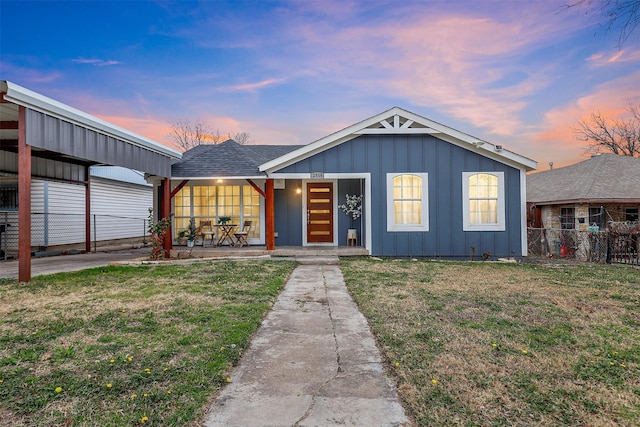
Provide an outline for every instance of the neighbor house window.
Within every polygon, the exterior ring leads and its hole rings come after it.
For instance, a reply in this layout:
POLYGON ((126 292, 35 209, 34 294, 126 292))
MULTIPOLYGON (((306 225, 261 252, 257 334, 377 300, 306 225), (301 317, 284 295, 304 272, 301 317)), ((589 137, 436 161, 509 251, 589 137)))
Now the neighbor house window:
POLYGON ((637 208, 626 208, 625 211, 625 220, 628 221, 638 221, 639 217, 639 209, 637 208))
POLYGON ((17 210, 18 206, 18 196, 17 185, 2 185, 0 188, 0 210, 17 210))
POLYGON ((604 210, 599 207, 590 207, 589 210, 589 224, 587 225, 592 225, 594 224, 600 227, 603 227, 604 223, 604 210))
POLYGON ((575 208, 570 208, 561 208, 560 217, 560 221, 561 229, 575 229, 575 208))
POLYGON ((463 205, 463 231, 505 231, 505 206, 504 183, 504 172, 463 172, 462 179, 463 205))
POLYGON ((389 173, 387 176, 387 231, 429 231, 428 214, 428 174, 424 173, 400 174, 389 173))

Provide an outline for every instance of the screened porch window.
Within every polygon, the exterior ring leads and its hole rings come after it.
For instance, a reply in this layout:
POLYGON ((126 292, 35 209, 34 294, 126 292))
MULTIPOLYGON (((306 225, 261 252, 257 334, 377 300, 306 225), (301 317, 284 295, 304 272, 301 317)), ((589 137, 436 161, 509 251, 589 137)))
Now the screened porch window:
POLYGON ((429 227, 428 218, 428 175, 424 173, 415 173, 411 174, 387 174, 387 231, 428 231, 429 227))
POLYGON ((505 231, 504 176, 503 172, 480 173, 476 172, 464 172, 462 181, 463 183, 463 231, 505 231))
POLYGON ((187 228, 191 216, 195 217, 197 227, 202 220, 210 220, 213 224, 217 224, 220 217, 231 217, 230 223, 235 224, 240 227, 244 221, 251 220, 253 224, 249 238, 259 238, 261 225, 260 220, 260 195, 251 185, 216 185, 214 186, 184 186, 174 197, 174 238, 180 230, 187 228))

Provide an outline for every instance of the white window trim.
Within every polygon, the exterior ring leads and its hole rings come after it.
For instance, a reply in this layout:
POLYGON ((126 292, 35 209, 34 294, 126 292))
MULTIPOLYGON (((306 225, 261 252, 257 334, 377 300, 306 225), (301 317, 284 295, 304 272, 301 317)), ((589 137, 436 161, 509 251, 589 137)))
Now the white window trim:
POLYGON ((386 177, 387 201, 387 232, 424 232, 429 231, 429 211, 428 182, 428 173, 400 172, 393 173, 387 173, 386 177), (396 177, 403 175, 414 175, 422 178, 422 213, 421 224, 412 225, 402 224, 395 224, 394 219, 393 179, 396 177))
POLYGON ((496 172, 479 171, 475 172, 462 172, 462 195, 463 217, 463 231, 506 231, 505 210, 505 200, 504 177, 504 172, 496 172), (469 194, 468 177, 479 173, 493 175, 498 178, 498 184, 497 223, 493 224, 470 224, 470 217, 469 194))

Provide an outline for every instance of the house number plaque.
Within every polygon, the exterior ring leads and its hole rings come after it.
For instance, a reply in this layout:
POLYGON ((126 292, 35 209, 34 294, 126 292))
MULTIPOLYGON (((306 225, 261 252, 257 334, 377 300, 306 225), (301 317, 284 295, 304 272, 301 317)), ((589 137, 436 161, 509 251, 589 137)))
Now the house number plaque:
POLYGON ((324 173, 322 172, 311 172, 310 174, 310 178, 315 179, 323 179, 324 177, 324 173))

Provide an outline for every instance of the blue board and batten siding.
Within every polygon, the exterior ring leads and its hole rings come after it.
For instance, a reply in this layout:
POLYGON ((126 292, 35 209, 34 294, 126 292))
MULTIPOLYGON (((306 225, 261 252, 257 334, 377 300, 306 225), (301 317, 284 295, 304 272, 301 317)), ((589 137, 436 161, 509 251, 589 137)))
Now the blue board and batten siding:
MULTIPOLYGON (((372 243, 371 254, 379 256, 417 256, 451 258, 470 258, 472 245, 476 248, 476 256, 481 257, 483 253, 490 253, 492 257, 522 256, 520 170, 465 149, 430 135, 363 135, 276 171, 280 173, 308 173, 313 172, 336 173, 371 173, 371 214, 372 243), (493 172, 504 171, 506 231, 463 232, 462 172, 493 172), (386 173, 411 173, 428 173, 428 186, 429 232, 387 232, 387 202, 386 173)), ((302 215, 288 215, 287 219, 289 228, 291 221, 301 221, 302 215)), ((347 221, 343 214, 339 218, 341 233, 347 221)), ((344 200, 343 190, 339 189, 338 200, 344 200)))

